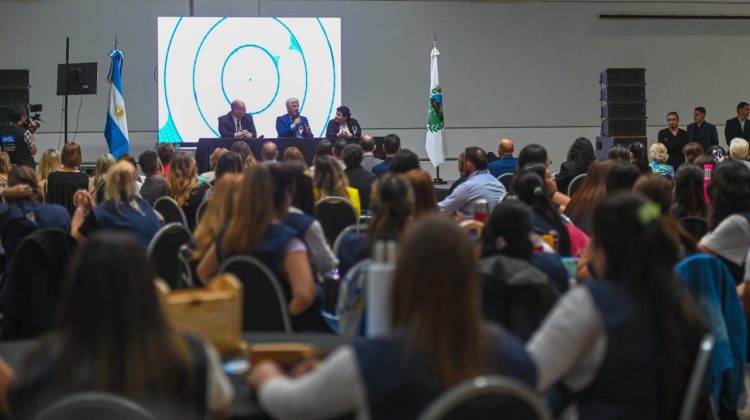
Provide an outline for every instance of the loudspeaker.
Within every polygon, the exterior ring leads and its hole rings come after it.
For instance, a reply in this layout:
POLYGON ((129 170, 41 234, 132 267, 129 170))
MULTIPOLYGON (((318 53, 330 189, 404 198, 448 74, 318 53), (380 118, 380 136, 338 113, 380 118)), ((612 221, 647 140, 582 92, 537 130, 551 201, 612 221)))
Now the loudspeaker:
POLYGON ((611 68, 601 72, 600 77, 600 83, 610 85, 645 85, 645 68, 611 68))
POLYGON ((29 89, 29 70, 0 70, 0 88, 20 88, 29 89))
POLYGON ((606 85, 602 84, 601 87, 601 93, 600 100, 611 102, 645 102, 645 85, 630 85, 632 86, 606 85))
POLYGON ((621 120, 603 119, 601 132, 603 136, 620 137, 631 137, 644 136, 646 132, 646 123, 645 119, 637 120, 621 120))
POLYGON ((601 135, 605 137, 646 137, 646 118, 645 69, 639 68, 628 69, 624 68, 612 68, 601 72, 599 81, 601 85, 600 95, 601 105, 601 135))
POLYGON ((625 119, 646 120, 646 106, 645 102, 602 102, 601 109, 601 117, 611 119, 625 119))

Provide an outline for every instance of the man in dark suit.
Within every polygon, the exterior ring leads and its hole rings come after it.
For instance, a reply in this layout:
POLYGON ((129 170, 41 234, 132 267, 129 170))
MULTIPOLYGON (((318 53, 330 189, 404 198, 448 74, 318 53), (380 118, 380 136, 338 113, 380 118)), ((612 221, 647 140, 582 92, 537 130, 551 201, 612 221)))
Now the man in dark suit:
POLYGON ((689 141, 693 141, 698 143, 703 147, 704 151, 713 146, 719 144, 718 135, 716 126, 705 121, 706 111, 704 107, 696 107, 694 110, 694 123, 688 124, 687 129, 688 137, 689 141))
POLYGON ((668 127, 659 131, 657 141, 665 145, 669 156, 667 163, 673 167, 675 172, 684 162, 684 156, 682 152, 683 147, 689 142, 688 136, 686 131, 678 127, 679 123, 679 115, 673 111, 667 114, 667 119, 668 127))
POLYGON ((252 115, 247 114, 244 102, 240 100, 234 100, 231 104, 231 111, 225 115, 218 117, 218 128, 221 138, 230 138, 243 139, 256 138, 257 134, 252 115))
POLYGON ((276 124, 277 135, 279 138, 286 137, 314 137, 306 117, 300 115, 299 110, 299 100, 296 98, 290 98, 286 100, 287 114, 277 117, 276 124))
POLYGON ((747 119, 750 112, 750 104, 744 101, 737 104, 737 117, 727 120, 725 126, 725 139, 728 146, 733 138, 741 138, 746 140, 750 140, 750 123, 747 119))

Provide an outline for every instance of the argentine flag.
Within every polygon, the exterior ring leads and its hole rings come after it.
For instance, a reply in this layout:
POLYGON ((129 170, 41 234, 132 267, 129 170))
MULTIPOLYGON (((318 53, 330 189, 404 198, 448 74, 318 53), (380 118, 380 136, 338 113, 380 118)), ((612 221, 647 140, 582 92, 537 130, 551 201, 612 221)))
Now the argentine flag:
POLYGON ((112 60, 108 78, 110 85, 110 91, 108 107, 108 111, 104 133, 111 154, 117 159, 121 155, 125 153, 130 153, 126 116, 122 86, 122 70, 124 59, 123 53, 116 49, 109 52, 109 56, 112 60))

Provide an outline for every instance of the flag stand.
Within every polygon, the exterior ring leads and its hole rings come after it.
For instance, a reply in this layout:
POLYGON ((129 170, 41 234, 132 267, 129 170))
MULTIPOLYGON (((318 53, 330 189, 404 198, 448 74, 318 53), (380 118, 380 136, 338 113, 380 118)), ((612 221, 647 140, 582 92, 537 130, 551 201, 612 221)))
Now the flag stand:
POLYGON ((440 166, 436 167, 436 176, 433 180, 433 184, 436 185, 446 185, 447 183, 448 182, 439 177, 441 176, 440 175, 439 167, 440 166))

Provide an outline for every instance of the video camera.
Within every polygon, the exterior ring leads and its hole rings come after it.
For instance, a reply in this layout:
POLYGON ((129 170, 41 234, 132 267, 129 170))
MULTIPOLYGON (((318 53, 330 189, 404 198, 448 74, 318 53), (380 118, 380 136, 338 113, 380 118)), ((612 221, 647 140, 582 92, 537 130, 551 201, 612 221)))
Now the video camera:
POLYGON ((43 122, 40 113, 42 110, 42 104, 28 105, 28 111, 26 115, 26 120, 23 126, 31 132, 35 132, 40 126, 40 123, 43 122))

